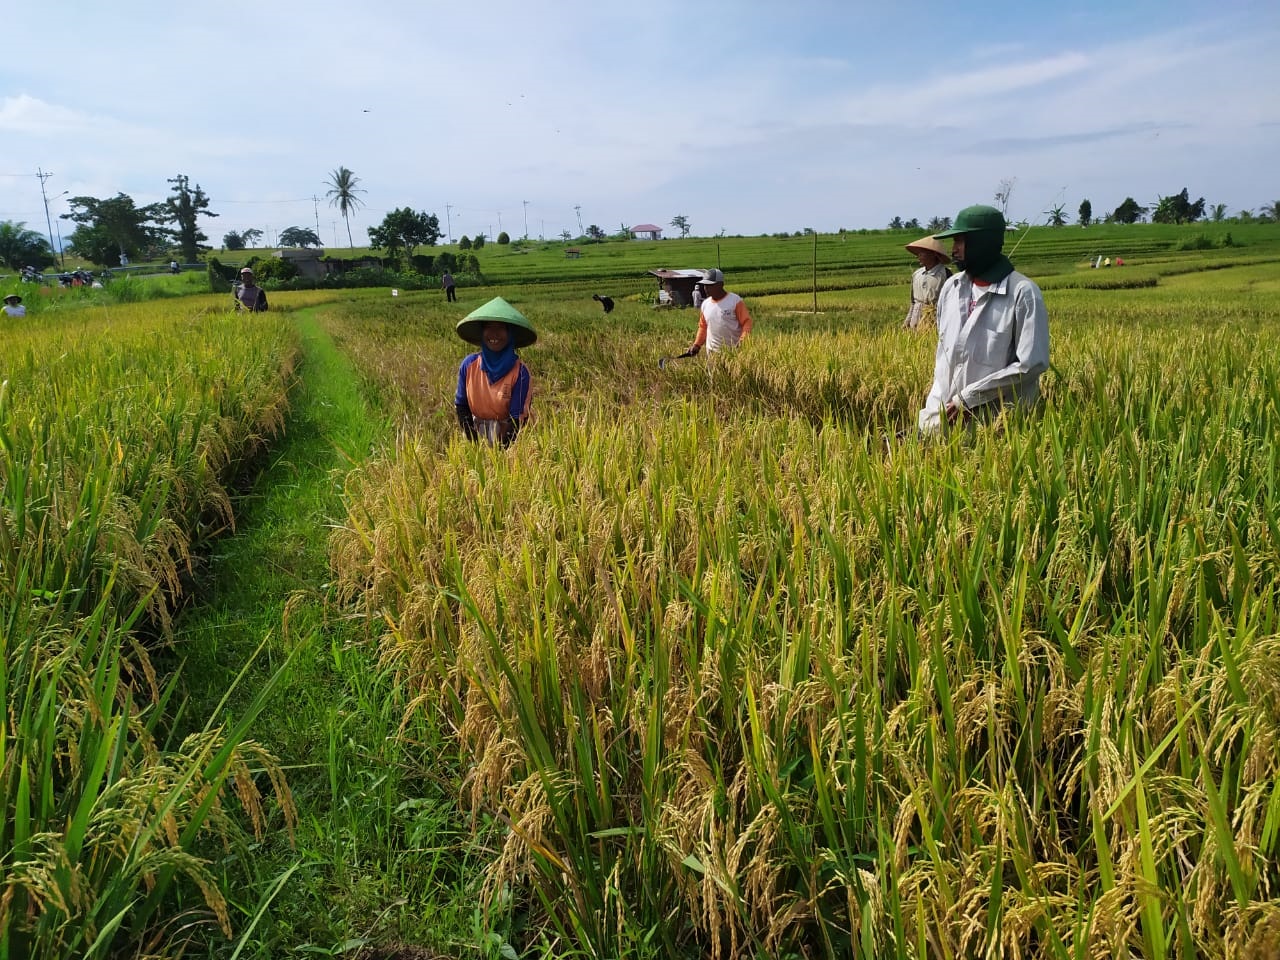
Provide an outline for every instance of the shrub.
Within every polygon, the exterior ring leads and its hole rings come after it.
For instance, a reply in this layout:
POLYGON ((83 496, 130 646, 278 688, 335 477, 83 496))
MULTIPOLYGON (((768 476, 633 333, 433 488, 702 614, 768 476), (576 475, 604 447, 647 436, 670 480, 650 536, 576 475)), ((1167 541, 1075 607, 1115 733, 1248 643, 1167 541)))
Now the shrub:
POLYGON ((496 242, 501 245, 506 245, 510 243, 510 236, 504 231, 499 233, 496 242))
POLYGON ((216 257, 210 257, 207 262, 207 270, 210 292, 215 293, 227 293, 231 291, 235 276, 235 268, 223 265, 216 257))
POLYGON ((459 246, 459 250, 470 250, 472 247, 472 242, 467 235, 463 235, 460 239, 458 246, 459 246))
POLYGON ((412 269, 421 274, 430 276, 435 273, 435 261, 432 256, 422 255, 415 255, 409 258, 412 269))
POLYGON ((1180 251, 1213 249, 1214 245, 1211 239, 1203 233, 1199 233, 1180 239, 1173 248, 1180 251))
POLYGON ((256 279, 260 281, 290 281, 298 275, 297 267, 293 262, 282 258, 268 257, 260 259, 255 259, 253 268, 256 279))

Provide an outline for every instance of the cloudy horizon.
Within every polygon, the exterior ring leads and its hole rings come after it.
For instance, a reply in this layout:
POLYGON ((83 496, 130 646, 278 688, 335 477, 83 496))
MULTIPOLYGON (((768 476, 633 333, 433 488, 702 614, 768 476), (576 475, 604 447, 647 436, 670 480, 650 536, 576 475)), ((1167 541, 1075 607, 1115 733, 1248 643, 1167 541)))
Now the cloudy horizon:
POLYGON ((387 0, 357 10, 331 2, 228 3, 175 20, 173 9, 147 0, 122 10, 78 1, 54 5, 60 16, 10 23, 8 56, 0 67, 0 217, 46 232, 38 169, 52 173, 44 185, 55 228, 69 236, 66 197, 130 195, 139 205, 163 199, 178 173, 204 188, 218 217, 200 221, 215 248, 227 232, 258 228, 271 237, 290 225, 317 229, 324 245, 347 246, 346 226, 324 196, 329 172, 343 165, 359 176, 363 205, 350 221, 357 246, 393 207, 434 212, 453 238, 480 233, 555 237, 595 223, 605 230, 686 216, 695 236, 883 227, 893 218, 950 216, 967 203, 991 202, 1001 181, 1013 179, 1010 219, 1044 222, 1047 209, 1062 204, 1072 220, 1083 198, 1102 216, 1131 196, 1144 205, 1183 188, 1236 212, 1280 199, 1273 163, 1280 149, 1279 14, 1274 4, 1106 3, 1089 0, 1049 11, 1006 2, 931 12, 907 5, 656 1, 645 8, 567 0, 552 7, 498 0, 465 8, 387 0))

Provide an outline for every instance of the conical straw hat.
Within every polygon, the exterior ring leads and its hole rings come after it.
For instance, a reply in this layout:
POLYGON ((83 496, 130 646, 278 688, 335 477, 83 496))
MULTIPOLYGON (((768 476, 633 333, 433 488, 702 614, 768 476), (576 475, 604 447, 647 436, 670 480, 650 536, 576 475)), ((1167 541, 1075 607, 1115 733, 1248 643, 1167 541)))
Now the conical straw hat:
POLYGON ((905 245, 905 249, 913 253, 924 251, 932 252, 940 256, 944 263, 949 263, 952 259, 946 252, 942 243, 933 236, 928 236, 921 239, 905 245))
POLYGON ((511 335, 517 349, 528 346, 537 341, 537 333, 527 318, 501 297, 496 297, 472 311, 456 325, 456 331, 462 339, 475 345, 480 345, 484 325, 488 322, 501 322, 507 324, 511 331, 511 335))

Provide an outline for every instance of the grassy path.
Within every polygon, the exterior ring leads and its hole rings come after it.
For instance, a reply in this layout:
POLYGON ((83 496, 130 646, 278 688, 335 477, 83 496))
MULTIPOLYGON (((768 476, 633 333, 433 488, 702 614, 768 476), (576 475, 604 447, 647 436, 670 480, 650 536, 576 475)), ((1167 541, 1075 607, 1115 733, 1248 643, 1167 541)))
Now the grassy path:
MULTIPOLYGON (((439 950, 472 938, 472 909, 461 905, 469 871, 463 869, 470 832, 456 812, 447 772, 420 770, 424 744, 439 742, 433 729, 410 730, 418 748, 409 757, 397 735, 402 705, 396 690, 378 673, 371 644, 364 643, 360 623, 337 619, 326 605, 327 541, 331 523, 341 517, 343 476, 388 435, 389 428, 365 400, 352 367, 323 330, 320 308, 298 312, 304 359, 286 434, 237 506, 237 532, 220 542, 202 591, 206 600, 187 610, 176 627, 191 723, 201 724, 260 644, 263 652, 226 709, 232 716, 299 643, 279 692, 249 734, 275 753, 286 770, 301 820, 292 846, 282 821, 273 822, 263 842, 227 856, 249 858, 257 889, 238 891, 232 920, 244 945, 240 957, 337 955, 367 943, 370 957, 429 956, 417 951, 399 952, 398 944, 430 944, 439 950), (286 873, 288 877, 255 924, 254 914, 286 873)), ((231 945, 210 943, 210 956, 230 954, 231 945)))

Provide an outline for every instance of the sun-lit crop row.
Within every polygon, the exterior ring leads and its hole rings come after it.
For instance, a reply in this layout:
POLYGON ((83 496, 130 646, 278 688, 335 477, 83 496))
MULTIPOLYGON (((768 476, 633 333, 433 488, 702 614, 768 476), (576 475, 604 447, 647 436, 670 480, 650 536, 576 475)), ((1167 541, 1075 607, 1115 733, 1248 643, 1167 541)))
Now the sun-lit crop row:
POLYGON ((126 944, 155 956, 195 918, 230 928, 222 894, 197 845, 203 832, 232 836, 232 799, 256 829, 262 822, 258 769, 287 805, 287 791, 268 752, 243 738, 243 731, 210 726, 180 744, 169 742, 173 685, 154 671, 147 647, 162 638, 194 565, 193 552, 207 536, 232 524, 227 490, 238 464, 281 428, 297 344, 285 319, 229 315, 223 297, 66 311, 0 327, 0 649, 2 653, 0 733, 0 957, 102 957, 126 944), (199 911, 175 925, 174 908, 199 911))
POLYGON ((786 298, 756 304, 758 338, 710 369, 700 359, 659 372, 655 360, 692 336, 691 315, 625 314, 607 324, 576 308, 528 302, 543 338, 528 351, 539 418, 508 451, 466 445, 451 435, 445 415, 461 347, 439 307, 396 316, 370 304, 346 332, 370 382, 386 382, 408 410, 411 383, 430 412, 410 417, 396 450, 350 479, 347 524, 332 538, 333 567, 344 592, 386 623, 383 656, 419 693, 415 708, 438 710, 455 726, 470 763, 464 796, 511 826, 486 875, 492 903, 515 902, 550 940, 601 956, 1238 956, 1280 948, 1280 452, 1280 319, 1264 297, 1222 283, 1196 297, 1159 290, 1058 291, 1050 300, 1055 354, 1040 413, 932 443, 908 435, 929 374, 932 344, 885 321, 899 308, 884 298, 835 320, 796 316, 786 298))

